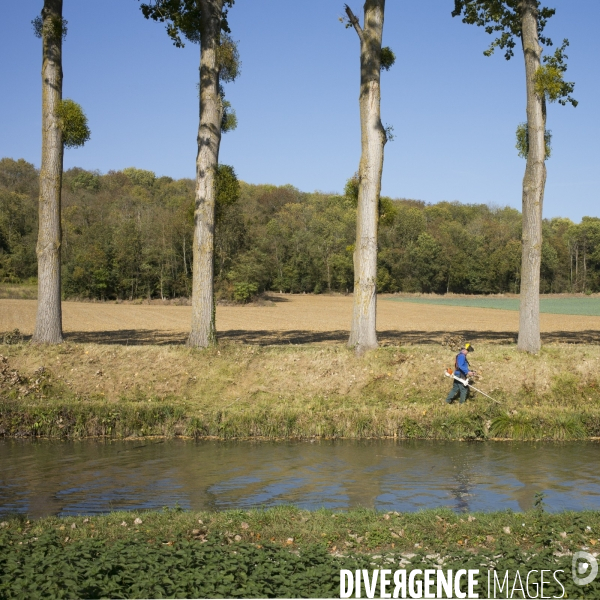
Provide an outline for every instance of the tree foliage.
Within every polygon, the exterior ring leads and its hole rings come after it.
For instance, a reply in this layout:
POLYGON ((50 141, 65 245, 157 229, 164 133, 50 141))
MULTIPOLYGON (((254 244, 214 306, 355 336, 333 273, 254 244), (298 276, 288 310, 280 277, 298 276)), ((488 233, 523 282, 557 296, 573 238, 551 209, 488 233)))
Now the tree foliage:
MULTIPOLYGON (((529 151, 529 130, 526 122, 518 124, 516 132, 516 147, 518 151, 518 155, 523 158, 527 158, 529 151)), ((551 131, 547 130, 545 132, 545 158, 547 159, 551 157, 551 145, 552 135, 551 131)))
POLYGON ((353 176, 347 180, 344 189, 344 193, 347 198, 356 206, 358 202, 359 180, 359 175, 356 171, 353 176))
POLYGON ((535 87, 537 93, 541 96, 545 96, 548 101, 553 102, 557 101, 563 106, 570 102, 574 108, 578 105, 578 101, 574 99, 571 95, 574 90, 574 82, 565 82, 563 76, 567 69, 566 62, 567 56, 564 51, 569 44, 568 40, 564 38, 562 46, 557 48, 553 55, 543 57, 544 65, 541 66, 536 74, 535 87))
MULTIPOLYGON (((196 0, 155 0, 149 3, 142 3, 140 7, 145 18, 166 24, 166 29, 175 46, 184 47, 184 38, 194 43, 200 43, 201 21, 203 17, 200 5, 196 0)), ((229 9, 225 8, 222 13, 221 30, 226 33, 230 33, 227 17, 229 9)), ((234 4, 235 0, 224 0, 224 7, 230 7, 234 4)))
POLYGON ((238 47, 238 43, 234 41, 228 33, 222 33, 220 37, 217 53, 217 59, 219 67, 219 78, 222 83, 234 82, 240 74, 241 70, 241 62, 238 47))
POLYGON ((391 48, 386 46, 387 47, 382 47, 380 57, 380 68, 383 70, 389 71, 391 67, 395 64, 396 57, 394 53, 391 48))
MULTIPOLYGON (((510 60, 514 55, 514 51, 517 41, 521 39, 521 0, 455 0, 455 7, 452 13, 452 17, 461 16, 464 23, 480 26, 489 34, 496 36, 484 54, 491 57, 497 47, 504 51, 506 60, 510 60)), ((565 38, 561 47, 557 48, 553 55, 543 56, 543 64, 536 75, 536 91, 540 96, 544 96, 551 102, 557 101, 563 105, 570 103, 575 107, 579 103, 572 96, 575 83, 564 81, 564 74, 567 69, 565 50, 570 43, 565 38)), ((548 21, 555 13, 555 9, 541 6, 537 0, 538 39, 541 44, 549 47, 553 45, 551 38, 545 35, 544 31, 548 21)))
MULTIPOLYGON (((200 36, 202 16, 200 5, 196 0, 156 0, 151 3, 141 3, 141 11, 146 18, 165 23, 167 32, 176 47, 185 47, 184 38, 194 43, 200 43, 200 36)), ((231 104, 225 97, 225 91, 221 84, 235 81, 241 72, 241 62, 237 42, 233 40, 227 19, 229 7, 233 5, 235 0, 225 0, 221 23, 221 33, 217 53, 217 59, 219 71, 219 94, 222 105, 221 131, 225 133, 237 129, 237 118, 236 113, 231 104)))
MULTIPOLYGON (((514 49, 516 45, 516 40, 521 38, 521 19, 520 8, 522 0, 454 0, 455 6, 451 16, 463 16, 462 22, 483 27, 488 34, 497 36, 484 53, 487 57, 492 55, 496 48, 504 50, 506 61, 514 56, 514 49)), ((552 40, 543 33, 548 20, 556 13, 555 9, 540 7, 538 2, 538 38, 540 43, 547 46, 552 46, 552 40)))
MULTIPOLYGON (((193 226, 194 181, 155 176, 151 171, 132 168, 105 174, 76 168, 65 172, 63 186, 63 295, 71 297, 109 299, 171 298, 188 297, 191 289, 191 257, 193 226)), ((220 164, 217 188, 217 218, 215 238, 215 280, 217 297, 223 301, 246 301, 262 291, 304 292, 353 291, 353 262, 356 207, 351 196, 301 192, 290 186, 252 185, 236 180, 234 168, 220 164)), ((380 292, 491 293, 520 292, 521 216, 516 209, 444 202, 432 205, 416 200, 380 198, 377 288, 380 292)), ((24 160, 0 159, 0 280, 17 282, 36 277, 37 170, 24 160)), ((544 220, 540 292, 600 292, 600 219, 586 216, 579 225, 563 218, 544 220)))
MULTIPOLYGON (((68 32, 68 21, 63 18, 54 18, 47 21, 47 35, 53 37, 65 39, 68 32)), ((40 39, 44 36, 44 22, 41 16, 36 16, 31 22, 36 37, 40 39)))
POLYGON ((217 57, 219 68, 219 93, 222 105, 221 131, 224 133, 237 129, 237 115, 230 102, 225 97, 225 92, 222 83, 232 82, 240 75, 241 69, 241 63, 237 43, 226 33, 222 33, 217 52, 217 57))
POLYGON ((225 95, 221 88, 220 93, 220 98, 222 103, 222 107, 221 128, 222 133, 226 133, 232 131, 236 129, 238 124, 236 112, 232 107, 231 103, 225 99, 225 95))
POLYGON ((80 105, 70 99, 66 99, 61 101, 58 111, 58 115, 63 136, 63 145, 68 148, 74 148, 81 147, 90 139, 91 135, 87 118, 80 105))
POLYGON ((240 184, 232 166, 222 164, 218 166, 217 179, 216 199, 217 211, 217 219, 219 214, 226 210, 238 201, 240 196, 240 184))
POLYGON ((127 176, 130 181, 135 185, 140 186, 147 188, 151 188, 154 184, 156 180, 156 176, 154 172, 148 170, 138 169, 134 167, 130 167, 123 169, 122 173, 127 176))

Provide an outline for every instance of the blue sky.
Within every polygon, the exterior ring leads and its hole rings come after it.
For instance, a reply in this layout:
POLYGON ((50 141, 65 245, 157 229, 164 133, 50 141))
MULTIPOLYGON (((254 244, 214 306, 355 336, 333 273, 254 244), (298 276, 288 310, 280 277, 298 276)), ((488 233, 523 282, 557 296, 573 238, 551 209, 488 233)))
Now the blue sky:
MULTIPOLYGON (((509 63, 499 54, 487 59, 482 53, 491 39, 483 30, 451 18, 452 0, 387 1, 384 40, 397 54, 396 66, 382 74, 382 121, 394 127, 395 140, 386 146, 382 194, 437 202, 445 199, 520 208, 524 162, 514 149, 516 125, 525 120, 524 68, 520 49, 509 63)), ((238 0, 230 13, 231 34, 238 41, 242 62, 241 78, 227 87, 227 94, 237 112, 239 128, 223 137, 220 162, 233 165, 240 179, 252 183, 291 184, 304 191, 341 192, 347 178, 357 169, 360 152, 358 100, 359 50, 357 35, 339 22, 345 4, 336 0, 238 0)), ((198 114, 197 88, 199 47, 190 43, 183 49, 174 48, 162 25, 144 20, 137 0, 64 0, 64 15, 70 26, 64 46, 64 96, 81 103, 88 116, 93 137, 83 149, 65 151, 65 168, 79 166, 104 172, 134 166, 177 178, 194 176, 198 114)), ((600 112, 597 108, 600 92, 595 25, 600 21, 600 3, 596 0, 555 0, 556 13, 546 29, 555 42, 570 38, 568 79, 576 81, 577 108, 548 105, 548 128, 553 132, 553 155, 549 161, 544 210, 545 217, 566 216, 577 222, 583 215, 600 216, 598 192, 600 185, 600 112)), ((6 3, 0 23, 1 78, 3 92, 0 96, 0 156, 23 158, 39 166, 41 42, 34 37, 30 22, 41 10, 42 0, 6 3)), ((349 2, 356 14, 362 16, 362 1, 349 2)))

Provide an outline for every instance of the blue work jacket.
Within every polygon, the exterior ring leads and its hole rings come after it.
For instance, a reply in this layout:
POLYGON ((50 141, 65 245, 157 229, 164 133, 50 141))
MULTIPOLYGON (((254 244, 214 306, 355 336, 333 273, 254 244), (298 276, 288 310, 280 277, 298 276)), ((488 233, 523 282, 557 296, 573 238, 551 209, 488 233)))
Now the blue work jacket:
POLYGON ((456 370, 454 371, 454 375, 462 379, 466 378, 469 371, 471 370, 467 359, 465 354, 459 353, 456 358, 456 370))

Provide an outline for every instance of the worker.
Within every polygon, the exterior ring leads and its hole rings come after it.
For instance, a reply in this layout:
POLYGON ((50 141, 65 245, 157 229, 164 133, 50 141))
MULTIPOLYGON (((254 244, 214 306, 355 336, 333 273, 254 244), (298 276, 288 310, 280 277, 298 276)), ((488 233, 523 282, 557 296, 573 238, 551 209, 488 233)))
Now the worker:
MULTIPOLYGON (((467 354, 474 351, 473 347, 470 343, 466 343, 464 347, 462 347, 455 360, 455 365, 454 376, 464 380, 476 373, 471 370, 467 358, 467 354)), ((469 392, 469 388, 456 379, 453 379, 453 386, 446 399, 447 404, 452 404, 457 395, 460 394, 460 404, 463 404, 466 400, 469 392)))

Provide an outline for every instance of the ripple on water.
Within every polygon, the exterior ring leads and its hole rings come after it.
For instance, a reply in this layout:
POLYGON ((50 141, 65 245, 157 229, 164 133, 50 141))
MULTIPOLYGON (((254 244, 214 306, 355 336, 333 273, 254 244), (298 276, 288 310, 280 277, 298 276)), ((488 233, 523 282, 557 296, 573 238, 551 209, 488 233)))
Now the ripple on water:
POLYGON ((457 511, 528 510, 537 492, 544 492, 547 507, 550 511, 600 509, 600 478, 596 468, 599 445, 594 442, 549 443, 495 442, 476 443, 384 440, 380 441, 265 442, 145 441, 39 441, 1 440, 0 445, 0 513, 27 512, 31 517, 104 513, 113 510, 154 509, 177 506, 192 510, 266 507, 289 503, 309 510, 324 507, 341 510, 361 506, 385 510, 414 511, 426 508, 448 507, 457 511))

